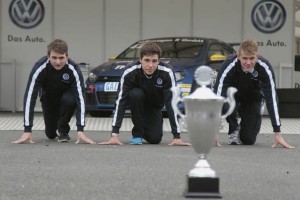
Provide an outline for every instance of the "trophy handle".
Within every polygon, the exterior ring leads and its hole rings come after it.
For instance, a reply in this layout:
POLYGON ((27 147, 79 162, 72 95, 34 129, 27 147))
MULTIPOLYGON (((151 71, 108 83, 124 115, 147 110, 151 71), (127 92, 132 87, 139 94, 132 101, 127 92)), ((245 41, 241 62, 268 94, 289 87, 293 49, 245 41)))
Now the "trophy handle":
POLYGON ((237 89, 233 87, 229 87, 227 91, 227 97, 224 102, 226 103, 227 101, 229 104, 229 108, 227 112, 223 115, 222 114, 221 118, 224 119, 227 117, 233 112, 236 105, 236 104, 235 100, 234 95, 237 91, 237 89))
POLYGON ((185 119, 185 115, 178 109, 178 103, 183 102, 183 101, 179 94, 180 94, 180 90, 179 86, 175 86, 177 87, 172 87, 171 90, 173 95, 172 99, 172 103, 171 101, 173 109, 177 117, 178 114, 180 117, 181 118, 184 120, 185 119))

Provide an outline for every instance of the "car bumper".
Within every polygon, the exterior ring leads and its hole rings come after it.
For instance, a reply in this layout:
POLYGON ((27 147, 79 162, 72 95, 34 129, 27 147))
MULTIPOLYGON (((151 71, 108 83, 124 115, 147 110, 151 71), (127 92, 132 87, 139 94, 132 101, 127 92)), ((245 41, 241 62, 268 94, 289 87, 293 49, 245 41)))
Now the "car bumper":
MULTIPOLYGON (((115 104, 117 95, 117 91, 111 92, 106 92, 102 90, 101 89, 103 84, 96 84, 92 86, 92 91, 90 85, 87 85, 86 92, 86 109, 87 111, 96 110, 114 110, 115 108, 115 104)), ((191 84, 178 83, 179 88, 181 97, 188 96, 191 88, 191 84)), ((180 110, 184 110, 184 106, 183 102, 182 102, 177 105, 180 110)), ((165 112, 165 107, 164 110, 165 112)))

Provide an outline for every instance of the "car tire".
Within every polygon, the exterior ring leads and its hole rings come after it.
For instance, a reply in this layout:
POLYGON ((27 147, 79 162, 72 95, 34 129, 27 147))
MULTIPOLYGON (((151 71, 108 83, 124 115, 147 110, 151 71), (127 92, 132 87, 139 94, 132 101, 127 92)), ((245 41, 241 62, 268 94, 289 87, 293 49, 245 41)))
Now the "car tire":
POLYGON ((89 114, 93 117, 111 117, 111 116, 113 112, 114 111, 89 111, 89 114))

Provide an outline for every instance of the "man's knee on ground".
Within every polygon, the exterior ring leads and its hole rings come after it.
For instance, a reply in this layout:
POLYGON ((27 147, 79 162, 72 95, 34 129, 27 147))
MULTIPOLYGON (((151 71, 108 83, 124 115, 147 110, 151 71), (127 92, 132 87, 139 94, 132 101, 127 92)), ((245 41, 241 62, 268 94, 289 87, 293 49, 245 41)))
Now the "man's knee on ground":
POLYGON ((74 97, 73 96, 68 94, 67 92, 66 94, 64 94, 61 98, 61 102, 64 107, 72 107, 76 106, 76 102, 74 97))
POLYGON ((51 139, 55 139, 57 136, 56 131, 52 132, 49 132, 51 133, 47 132, 45 133, 48 138, 51 139))
POLYGON ((256 138, 250 138, 244 137, 240 137, 241 142, 245 145, 254 145, 256 141, 256 138))

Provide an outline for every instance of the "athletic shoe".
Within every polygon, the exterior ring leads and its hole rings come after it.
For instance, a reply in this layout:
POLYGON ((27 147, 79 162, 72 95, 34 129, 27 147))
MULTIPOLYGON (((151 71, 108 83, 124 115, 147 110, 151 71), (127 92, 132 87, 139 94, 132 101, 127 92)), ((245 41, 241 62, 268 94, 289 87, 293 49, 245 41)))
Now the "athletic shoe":
POLYGON ((239 130, 237 130, 235 131, 229 135, 228 142, 229 145, 237 145, 241 144, 239 132, 239 130))
POLYGON ((130 141, 130 144, 137 145, 143 144, 142 143, 142 138, 136 137, 132 137, 130 141))
POLYGON ((69 142, 70 141, 70 137, 69 137, 68 133, 60 133, 58 136, 58 142, 69 142))

